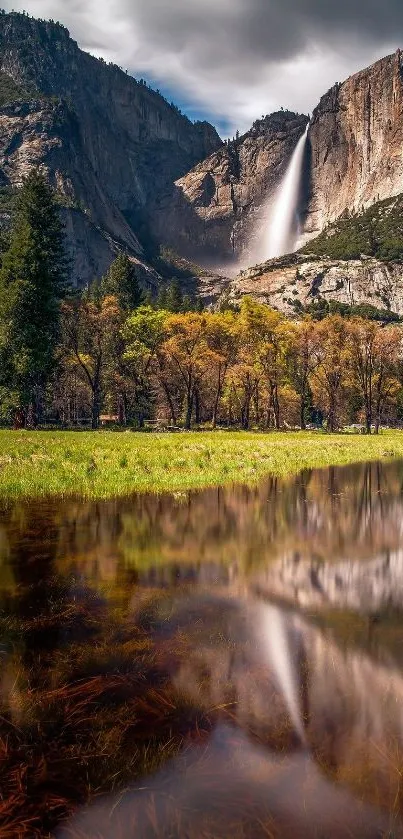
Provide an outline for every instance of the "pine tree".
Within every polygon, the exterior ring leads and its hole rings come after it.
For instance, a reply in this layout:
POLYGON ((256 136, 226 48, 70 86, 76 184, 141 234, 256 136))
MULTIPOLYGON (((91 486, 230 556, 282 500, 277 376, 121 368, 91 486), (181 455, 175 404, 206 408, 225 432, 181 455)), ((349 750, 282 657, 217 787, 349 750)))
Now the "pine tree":
POLYGON ((21 422, 35 425, 41 416, 44 392, 55 363, 55 352, 59 336, 60 318, 60 303, 66 289, 67 264, 64 250, 63 229, 54 195, 43 174, 35 170, 25 179, 19 194, 9 248, 4 255, 0 272, 0 370, 1 384, 10 392, 10 402, 21 422))
POLYGON ((148 288, 144 294, 143 296, 142 305, 146 307, 153 308, 155 308, 156 301, 155 298, 155 294, 153 294, 152 288, 148 288))
POLYGON ((184 294, 182 302, 181 311, 185 313, 195 311, 195 301, 192 295, 188 294, 184 294))
POLYGON ((167 286, 163 281, 159 286, 157 297, 156 306, 158 310, 163 310, 167 308, 167 286))
POLYGON ((183 297, 179 281, 175 279, 169 283, 166 295, 166 309, 173 313, 178 313, 182 311, 183 301, 183 297))
POLYGON ((126 254, 120 254, 112 264, 101 282, 101 294, 103 297, 110 296, 115 296, 121 309, 126 312, 130 312, 138 308, 143 303, 143 294, 138 282, 133 265, 126 254))

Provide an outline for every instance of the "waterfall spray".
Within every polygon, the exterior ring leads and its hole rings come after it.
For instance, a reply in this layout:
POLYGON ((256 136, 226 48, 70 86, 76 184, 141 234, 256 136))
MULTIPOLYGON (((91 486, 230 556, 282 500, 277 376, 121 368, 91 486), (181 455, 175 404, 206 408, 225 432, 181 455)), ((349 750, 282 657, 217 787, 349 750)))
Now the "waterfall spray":
POLYGON ((309 124, 308 124, 304 133, 298 142, 283 180, 279 187, 269 225, 265 245, 265 260, 281 256, 294 250, 296 243, 295 238, 295 215, 297 210, 299 194, 301 183, 303 164, 309 124))

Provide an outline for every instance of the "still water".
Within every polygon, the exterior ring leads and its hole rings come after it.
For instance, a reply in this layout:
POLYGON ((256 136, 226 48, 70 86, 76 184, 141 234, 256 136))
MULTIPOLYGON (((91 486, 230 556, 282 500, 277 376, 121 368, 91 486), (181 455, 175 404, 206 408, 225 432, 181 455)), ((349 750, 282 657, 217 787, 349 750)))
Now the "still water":
POLYGON ((106 502, 90 502, 77 499, 1 504, 0 519, 0 836, 69 839, 146 839, 156 837, 179 839, 310 839, 403 837, 403 462, 309 471, 286 481, 270 478, 254 489, 239 487, 157 497, 141 496, 106 502))

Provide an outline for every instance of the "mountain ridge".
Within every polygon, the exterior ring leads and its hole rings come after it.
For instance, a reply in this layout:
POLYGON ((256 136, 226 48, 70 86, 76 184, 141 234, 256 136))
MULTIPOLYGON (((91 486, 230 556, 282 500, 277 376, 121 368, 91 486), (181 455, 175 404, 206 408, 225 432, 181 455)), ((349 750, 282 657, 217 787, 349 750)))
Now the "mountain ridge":
POLYGON ((3 186, 18 187, 24 174, 32 166, 42 165, 59 194, 66 199, 65 219, 68 230, 77 232, 67 238, 78 284, 86 284, 93 274, 105 271, 118 248, 124 247, 133 257, 145 262, 143 246, 137 233, 147 215, 150 197, 222 144, 215 129, 207 123, 193 123, 159 94, 125 73, 115 65, 110 65, 82 51, 63 26, 16 13, 0 14, 0 71, 27 92, 25 99, 7 103, 1 109, 0 164, 3 186), (155 156, 158 160, 157 172, 154 163, 155 156))
MULTIPOLYGON (((310 118, 284 110, 257 120, 249 131, 224 144, 209 122, 192 122, 161 95, 116 66, 82 51, 62 24, 39 20, 20 13, 0 12, 0 226, 8 225, 8 199, 32 167, 44 168, 60 200, 73 276, 78 285, 85 285, 105 271, 118 251, 124 250, 137 265, 139 280, 154 291, 160 280, 157 259, 160 246, 173 247, 179 255, 206 265, 200 276, 200 292, 211 306, 224 294, 237 298, 242 291, 253 294, 258 287, 257 277, 284 270, 284 277, 266 301, 286 308, 298 287, 287 274, 294 257, 273 266, 246 269, 231 283, 210 268, 221 265, 224 272, 260 261, 259 237, 267 222, 268 212, 297 143, 310 118), (285 295, 277 289, 290 282, 291 286, 285 295)), ((357 213, 403 192, 403 61, 400 49, 330 89, 320 100, 310 120, 304 175, 300 199, 306 239, 320 235, 347 211, 357 213)), ((357 252, 343 264, 347 282, 354 261, 353 286, 360 262, 360 295, 367 282, 367 299, 371 298, 375 278, 357 252)), ((398 261, 386 275, 400 286, 398 261)), ((315 261, 329 265, 329 253, 316 252, 315 261)), ((371 257, 381 265, 387 258, 373 252, 371 257)), ((341 262, 336 253, 333 269, 341 262)), ((303 255, 296 260, 305 265, 303 255)))

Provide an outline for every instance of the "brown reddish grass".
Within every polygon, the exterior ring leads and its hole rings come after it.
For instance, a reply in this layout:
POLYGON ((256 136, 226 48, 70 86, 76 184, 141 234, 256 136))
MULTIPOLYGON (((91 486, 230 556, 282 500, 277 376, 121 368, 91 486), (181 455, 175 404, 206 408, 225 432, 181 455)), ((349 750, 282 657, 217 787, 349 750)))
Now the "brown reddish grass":
MULTIPOLYGON (((30 839, 51 836, 57 825, 68 819, 75 810, 101 794, 118 790, 159 769, 189 741, 201 739, 212 730, 213 719, 174 689, 166 664, 175 658, 174 643, 154 645, 139 624, 122 625, 111 610, 87 616, 81 604, 77 613, 85 626, 88 618, 96 637, 89 637, 84 642, 48 651, 28 668, 23 654, 15 658, 14 666, 17 673, 18 713, 5 706, 0 711, 0 758, 3 779, 0 795, 0 839, 30 839)), ((19 646, 24 650, 24 639, 60 630, 76 618, 70 606, 65 612, 59 610, 55 616, 21 622, 19 646)))

